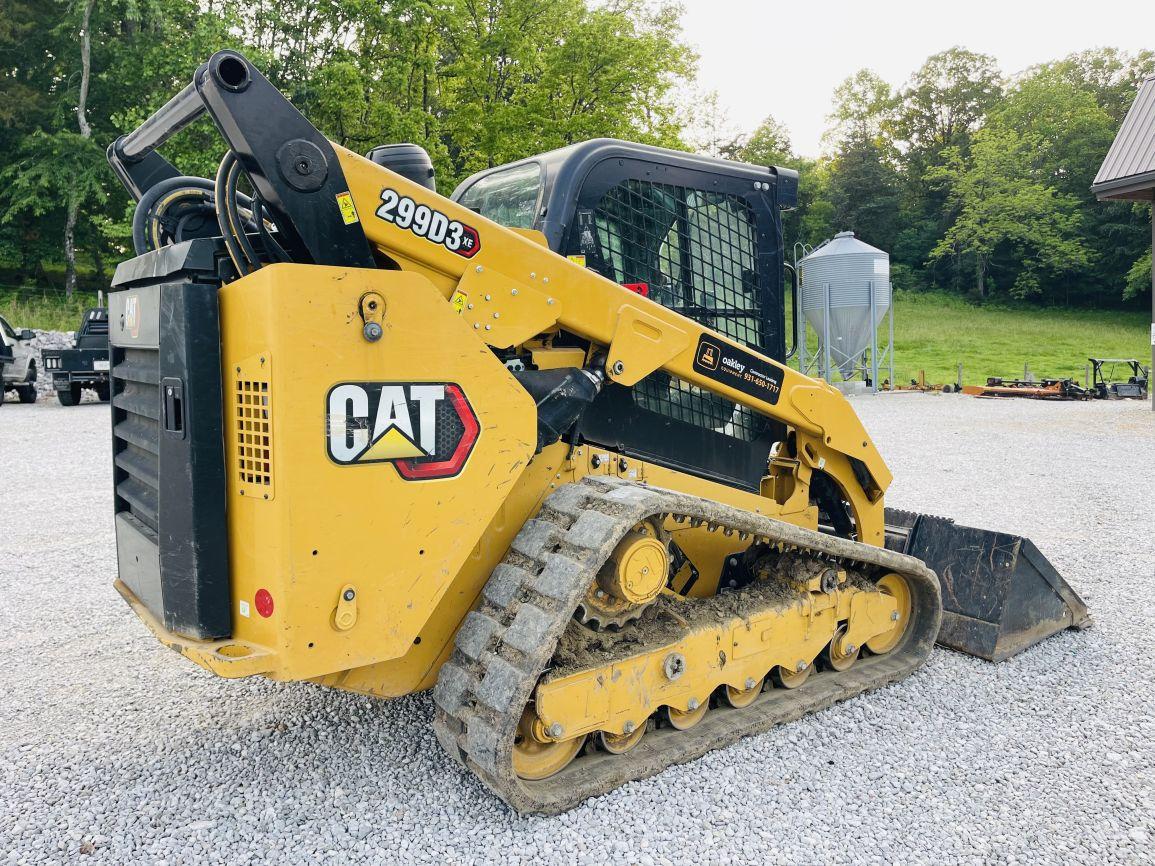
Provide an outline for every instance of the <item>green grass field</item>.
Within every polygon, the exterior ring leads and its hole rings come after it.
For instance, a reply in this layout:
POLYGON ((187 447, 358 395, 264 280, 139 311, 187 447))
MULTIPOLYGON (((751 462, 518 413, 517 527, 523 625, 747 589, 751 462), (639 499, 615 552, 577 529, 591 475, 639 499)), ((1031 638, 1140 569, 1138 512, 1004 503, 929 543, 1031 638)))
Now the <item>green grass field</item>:
MULTIPOLYGON (((906 292, 895 295, 895 381, 905 385, 923 369, 929 383, 955 382, 957 363, 963 363, 966 384, 983 384, 988 376, 1021 377, 1026 362, 1036 378, 1070 376, 1082 381, 1088 356, 1150 358, 1149 316, 1143 312, 1065 310, 1041 308, 978 307, 949 295, 906 292)), ((78 294, 70 304, 55 298, 0 296, 0 312, 13 326, 74 331, 85 308, 96 304, 96 295, 78 294)), ((811 329, 809 346, 817 346, 817 337, 811 329)), ((885 324, 879 336, 885 342, 885 324)))
MULTIPOLYGON (((946 294, 902 292, 895 294, 895 377, 897 384, 907 384, 924 369, 928 383, 954 383, 957 364, 963 363, 964 384, 984 384, 987 377, 1021 378, 1026 363, 1036 379, 1071 377, 1082 383, 1088 356, 1150 359, 1150 317, 1145 312, 1069 310, 1045 308, 1011 308, 973 305, 946 294)), ((811 328, 807 347, 817 346, 817 338, 811 328)), ((878 334, 886 342, 885 321, 878 334)))
POLYGON ((49 330, 72 331, 76 329, 85 310, 97 305, 97 295, 77 292, 70 302, 61 297, 35 296, 20 297, 14 294, 0 294, 0 313, 15 329, 28 328, 49 330))

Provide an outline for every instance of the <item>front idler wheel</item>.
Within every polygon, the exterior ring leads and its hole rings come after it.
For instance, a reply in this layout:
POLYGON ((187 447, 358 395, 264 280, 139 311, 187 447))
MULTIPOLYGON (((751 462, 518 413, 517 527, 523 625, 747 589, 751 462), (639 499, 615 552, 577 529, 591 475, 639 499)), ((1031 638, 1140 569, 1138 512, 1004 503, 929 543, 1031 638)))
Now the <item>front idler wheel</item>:
POLYGON ((585 740, 584 735, 565 740, 551 740, 531 705, 523 713, 515 736, 513 754, 513 770, 519 778, 529 781, 542 780, 555 775, 567 766, 580 752, 585 740))
POLYGON ((889 573, 877 582, 877 590, 894 598, 897 610, 892 614, 892 626, 886 631, 871 638, 864 643, 867 649, 874 654, 881 655, 891 651, 899 642, 905 633, 911 618, 912 602, 911 590, 905 579, 897 573, 889 573))

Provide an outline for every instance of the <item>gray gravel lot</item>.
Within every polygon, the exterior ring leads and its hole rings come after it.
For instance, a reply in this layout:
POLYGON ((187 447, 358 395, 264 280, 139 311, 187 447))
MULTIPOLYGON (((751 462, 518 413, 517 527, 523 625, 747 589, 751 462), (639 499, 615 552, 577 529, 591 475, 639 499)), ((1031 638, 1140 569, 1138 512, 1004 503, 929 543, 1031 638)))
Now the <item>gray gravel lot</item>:
POLYGON ((941 649, 913 678, 617 791, 555 819, 524 819, 512 814, 443 754, 430 731, 431 703, 426 694, 384 703, 304 684, 219 680, 158 645, 110 587, 114 572, 107 406, 5 405, 0 418, 0 863, 267 863, 369 862, 722 863, 1155 862, 1155 653, 1150 652, 1155 597, 1155 420, 1146 403, 1059 404, 906 393, 854 401, 896 476, 888 503, 1029 535, 1089 603, 1097 626, 1087 633, 1067 632, 997 667, 941 649))

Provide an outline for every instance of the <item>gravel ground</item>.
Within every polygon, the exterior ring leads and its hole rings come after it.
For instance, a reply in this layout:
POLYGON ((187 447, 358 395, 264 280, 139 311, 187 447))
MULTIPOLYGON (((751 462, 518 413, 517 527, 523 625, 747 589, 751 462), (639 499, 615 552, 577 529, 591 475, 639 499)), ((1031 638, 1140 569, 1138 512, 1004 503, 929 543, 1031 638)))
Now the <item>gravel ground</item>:
POLYGON ((1149 650, 1155 577, 1151 528, 1155 520, 1155 421, 1141 402, 1066 404, 907 394, 853 400, 895 473, 890 504, 951 515, 963 522, 1029 534, 1088 602, 1098 624, 1089 632, 1068 632, 998 666, 939 649, 923 670, 903 682, 606 795, 556 819, 524 819, 512 814, 441 753, 428 724, 433 708, 426 694, 383 703, 309 685, 216 679, 158 645, 115 594, 106 407, 9 406, 0 411, 0 654, 0 863, 292 863, 347 862, 745 863, 1152 862, 1155 827, 1155 662, 1149 650))

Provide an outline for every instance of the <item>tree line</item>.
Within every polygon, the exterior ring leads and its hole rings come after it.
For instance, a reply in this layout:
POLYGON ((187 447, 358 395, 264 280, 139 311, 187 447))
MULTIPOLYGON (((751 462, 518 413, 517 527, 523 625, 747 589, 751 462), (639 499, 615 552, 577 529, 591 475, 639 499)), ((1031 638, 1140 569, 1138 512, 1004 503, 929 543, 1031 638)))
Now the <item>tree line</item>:
MULTIPOLYGON (((1150 235, 1142 205, 1094 203, 1088 187, 1143 76, 1155 73, 1155 53, 1132 56, 1108 48, 1084 52, 1003 80, 993 58, 956 48, 931 57, 897 91, 867 69, 851 76, 835 91, 825 157, 805 160, 792 152, 788 131, 771 116, 749 135, 721 135, 719 96, 694 92, 697 57, 682 33, 680 8, 663 0, 159 0, 3 0, 0 17, 0 223, 0 283, 45 286, 103 285, 130 245, 131 204, 106 166, 103 150, 189 82, 194 67, 222 47, 243 50, 314 124, 335 141, 360 153, 386 142, 415 141, 431 152, 443 192, 476 170, 601 135, 797 168, 802 174, 800 206, 786 217, 787 244, 814 244, 846 228, 891 253, 893 279, 898 288, 952 290, 978 299, 1008 297, 1043 303, 1107 306, 1133 303, 1150 288, 1150 235)), ((164 153, 186 173, 212 177, 221 155, 221 142, 204 120, 167 144, 164 153)))
POLYGON ((717 152, 754 162, 777 162, 801 170, 801 206, 788 221, 787 238, 808 245, 846 229, 891 254, 892 280, 898 289, 944 289, 980 300, 999 298, 1078 306, 1135 304, 1151 291, 1150 204, 1096 202, 1089 188, 1142 80, 1155 72, 1155 51, 1132 56, 1110 48, 1087 51, 1035 67, 1005 81, 993 57, 956 47, 932 56, 897 90, 868 69, 850 76, 835 90, 826 143, 831 155, 813 161, 794 156, 787 131, 770 116, 752 135, 717 142, 717 152))

